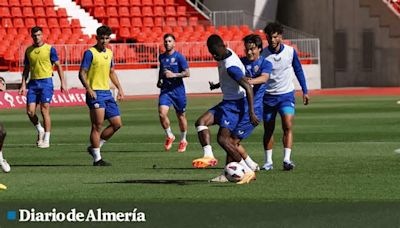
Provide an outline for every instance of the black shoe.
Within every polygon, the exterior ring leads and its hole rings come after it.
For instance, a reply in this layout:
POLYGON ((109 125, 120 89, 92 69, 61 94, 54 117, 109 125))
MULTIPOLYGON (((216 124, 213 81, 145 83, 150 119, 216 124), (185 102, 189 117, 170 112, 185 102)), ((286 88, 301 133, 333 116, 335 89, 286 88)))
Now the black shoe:
POLYGON ((93 157, 93 155, 92 146, 88 146, 87 148, 87 152, 93 157))
POLYGON ((283 164, 283 170, 285 171, 289 171, 293 169, 294 169, 295 165, 292 161, 287 161, 289 162, 284 161, 283 164))
POLYGON ((101 159, 102 160, 96 161, 98 162, 93 162, 93 166, 111 166, 111 163, 105 161, 101 159))

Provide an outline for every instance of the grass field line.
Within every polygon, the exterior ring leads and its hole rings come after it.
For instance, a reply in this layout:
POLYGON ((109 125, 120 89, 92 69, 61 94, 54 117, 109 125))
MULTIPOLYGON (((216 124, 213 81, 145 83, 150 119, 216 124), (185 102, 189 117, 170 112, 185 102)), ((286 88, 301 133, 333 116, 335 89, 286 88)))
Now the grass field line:
MULTIPOLYGON (((400 142, 395 141, 391 142, 385 141, 386 142, 372 141, 347 141, 345 142, 297 142, 294 144, 323 144, 327 145, 342 144, 399 144, 399 148, 400 146, 400 142)), ((115 145, 130 145, 134 144, 147 145, 161 145, 164 143, 162 142, 144 142, 140 143, 134 142, 111 142, 106 144, 115 145)), ((70 146, 74 145, 81 146, 87 146, 90 144, 88 143, 51 143, 52 146, 70 146)), ((29 143, 31 144, 17 143, 8 143, 4 145, 7 146, 30 146, 35 144, 29 143)), ((243 142, 243 145, 252 145, 261 144, 261 142, 243 142)), ((195 143, 190 143, 193 144, 197 144, 197 142, 195 143)))

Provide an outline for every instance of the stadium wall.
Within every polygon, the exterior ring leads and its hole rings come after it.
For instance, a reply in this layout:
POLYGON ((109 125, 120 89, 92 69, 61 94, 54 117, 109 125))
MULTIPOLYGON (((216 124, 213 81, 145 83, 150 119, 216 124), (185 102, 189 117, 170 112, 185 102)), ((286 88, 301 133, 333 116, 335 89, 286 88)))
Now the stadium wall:
MULTIPOLYGON (((158 94, 159 90, 156 86, 158 75, 158 69, 136 69, 134 70, 117 70, 117 74, 126 95, 151 95, 158 94)), ((187 79, 184 79, 187 93, 210 93, 208 81, 218 82, 218 74, 217 67, 210 67, 194 68, 190 68, 191 77, 187 79)), ((303 65, 309 89, 320 89, 321 87, 320 65, 314 64, 303 65)), ((68 85, 68 88, 83 88, 78 77, 78 71, 66 71, 65 73, 68 85)), ((21 73, 15 72, 9 72, 1 75, 6 79, 7 84, 14 83, 12 84, 20 83, 21 79, 21 73)), ((59 88, 60 85, 58 76, 53 76, 55 88, 59 88)), ((296 89, 300 88, 296 79, 296 89)), ((221 91, 215 90, 216 94, 221 91)))
MULTIPOLYGON (((388 19, 395 23, 399 23, 400 21, 387 7, 383 9, 376 15, 371 15, 371 8, 363 7, 359 0, 354 1, 342 0, 280 0, 278 5, 277 20, 284 24, 302 31, 315 35, 320 38, 322 77, 322 88, 369 86, 369 87, 400 86, 400 38, 392 35, 388 27, 382 25, 380 15, 393 15, 388 19)), ((382 1, 375 1, 375 4, 383 4, 382 1)))

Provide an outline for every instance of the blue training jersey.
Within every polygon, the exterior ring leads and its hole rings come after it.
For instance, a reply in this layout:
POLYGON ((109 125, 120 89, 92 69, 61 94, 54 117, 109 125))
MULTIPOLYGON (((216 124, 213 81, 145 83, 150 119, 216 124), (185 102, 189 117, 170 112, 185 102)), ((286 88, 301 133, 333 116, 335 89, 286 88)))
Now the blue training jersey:
MULTIPOLYGON (((250 61, 245 57, 241 58, 241 60, 245 67, 246 71, 246 75, 247 77, 256 78, 260 76, 264 73, 271 74, 272 70, 272 64, 265 57, 261 56, 258 59, 252 62, 250 61)), ((260 84, 254 85, 253 89, 254 95, 254 107, 256 108, 263 105, 263 97, 267 87, 267 83, 262 83, 264 84, 260 84)))
POLYGON ((181 78, 166 78, 164 74, 165 69, 166 70, 170 70, 174 73, 179 73, 189 68, 186 60, 184 56, 175 50, 171 55, 164 53, 159 56, 160 67, 159 76, 160 79, 163 79, 163 85, 161 89, 163 90, 167 89, 168 90, 174 89, 178 87, 184 87, 183 79, 181 78))

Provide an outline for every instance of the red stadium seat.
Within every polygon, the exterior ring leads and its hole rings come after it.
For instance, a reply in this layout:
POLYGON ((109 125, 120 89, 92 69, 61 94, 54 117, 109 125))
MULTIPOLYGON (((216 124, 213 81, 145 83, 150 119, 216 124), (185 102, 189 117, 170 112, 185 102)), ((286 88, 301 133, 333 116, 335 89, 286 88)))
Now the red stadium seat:
POLYGON ((161 27, 165 26, 164 25, 164 18, 162 17, 154 17, 154 26, 161 27))
POLYGON ((1 7, 0 10, 0 17, 11 17, 10 9, 7 7, 1 7))
POLYGON ((167 6, 165 12, 166 16, 176 16, 176 14, 175 7, 171 6, 167 6))
POLYGON ((32 4, 31 0, 20 0, 20 5, 25 7, 26 6, 32 6, 32 4))
POLYGON ((30 29, 31 28, 35 26, 36 24, 35 19, 33 18, 25 18, 25 26, 30 29))
POLYGON ((153 12, 151 7, 147 6, 146 6, 142 8, 142 16, 153 16, 153 12))
POLYGON ((9 0, 8 3, 9 8, 11 5, 11 7, 16 6, 18 6, 19 8, 20 4, 19 0, 9 0))
POLYGON ((8 0, 0 0, 0 7, 8 7, 8 0))
POLYGON ((22 12, 20 7, 12 7, 11 9, 11 13, 12 17, 23 17, 22 12))
POLYGON ((13 24, 15 28, 25 28, 24 20, 21 18, 16 18, 13 20, 13 24))
POLYGON ((43 2, 45 7, 54 7, 55 6, 53 0, 44 0, 43 2))
POLYGON ((159 6, 164 6, 164 0, 154 0, 153 4, 154 2, 154 5, 159 6))
POLYGON ((185 17, 178 17, 177 25, 180 26, 184 26, 182 27, 187 26, 188 26, 187 18, 185 17))
POLYGON ((131 37, 130 32, 130 31, 129 27, 121 27, 119 31, 119 36, 124 39, 130 38, 131 37))
POLYGON ((37 18, 36 22, 37 26, 44 28, 47 28, 48 26, 46 19, 47 18, 37 18))
POLYGON ((118 0, 118 5, 121 6, 126 6, 126 7, 130 6, 130 4, 129 0, 118 0))
POLYGON ((139 17, 133 17, 131 20, 131 25, 134 27, 141 27, 143 26, 142 21, 143 20, 139 17))
POLYGON ((107 17, 117 17, 119 16, 117 11, 116 7, 107 7, 106 11, 107 17))
POLYGON ((183 32, 183 28, 180 26, 176 26, 174 27, 173 28, 173 33, 178 34, 178 33, 182 33, 183 32))
POLYGON ((194 26, 198 25, 198 17, 197 17, 191 16, 193 17, 189 17, 189 24, 190 26, 194 26))
POLYGON ((153 27, 154 25, 153 18, 151 17, 144 17, 143 20, 143 25, 149 27, 153 27))
POLYGON ((154 7, 154 16, 163 16, 165 15, 164 10, 165 9, 161 6, 158 6, 154 7))
POLYGON ((177 16, 186 16, 186 6, 178 6, 177 9, 177 16))
POLYGON ((81 0, 80 5, 84 8, 92 8, 94 5, 92 1, 93 0, 81 0))
POLYGON ((107 0, 106 3, 107 6, 118 6, 118 4, 117 0, 107 0))
POLYGON ((23 10, 23 16, 26 17, 35 17, 34 12, 33 14, 33 9, 30 7, 24 7, 23 10))
POLYGON ((2 27, 6 28, 10 28, 14 27, 12 22, 11 18, 3 18, 1 19, 2 23, 1 22, 2 27))
POLYGON ((58 28, 60 27, 58 23, 58 20, 55 18, 49 18, 48 21, 48 27, 51 28, 58 28))
POLYGON ((46 7, 46 16, 49 17, 58 17, 57 13, 54 9, 53 7, 46 7))
POLYGON ((129 1, 131 6, 141 6, 141 1, 139 0, 131 0, 129 1))
POLYGON ((79 19, 71 19, 71 24, 72 28, 82 28, 81 24, 80 23, 79 19))
POLYGON ((59 18, 59 24, 61 28, 68 28, 70 27, 70 23, 67 18, 59 18))
POLYGON ((165 0, 165 5, 175 5, 175 1, 173 0, 165 0))
POLYGON ((142 0, 142 5, 145 6, 152 6, 153 5, 153 1, 151 0, 142 0))
POLYGON ((42 0, 32 0, 32 6, 37 7, 42 7, 44 4, 42 0))
POLYGON ((138 17, 142 16, 141 12, 140 7, 136 6, 132 7, 130 9, 130 16, 133 17, 138 17))
POLYGON ((107 25, 111 27, 113 29, 118 29, 119 27, 119 23, 118 18, 114 18, 116 17, 112 18, 108 18, 108 20, 107 25))
POLYGON ((95 7, 94 9, 96 9, 96 7, 101 7, 105 7, 106 5, 105 0, 95 0, 93 3, 93 4, 95 7))
POLYGON ((130 17, 130 15, 129 8, 127 7, 119 7, 118 9, 118 13, 120 17, 130 17))
POLYGON ((120 27, 131 27, 130 18, 126 17, 122 18, 120 18, 120 27))
POLYGON ((93 14, 95 18, 99 18, 100 19, 105 18, 107 17, 104 7, 95 7, 94 10, 93 14))
POLYGON ((166 25, 168 26, 172 26, 173 27, 177 25, 175 17, 170 17, 166 18, 166 25))
POLYGON ((38 17, 46 17, 46 15, 45 11, 43 7, 35 7, 34 10, 35 16, 38 17))
POLYGON ((60 17, 68 17, 67 12, 65 8, 59 8, 57 11, 57 16, 60 17))

